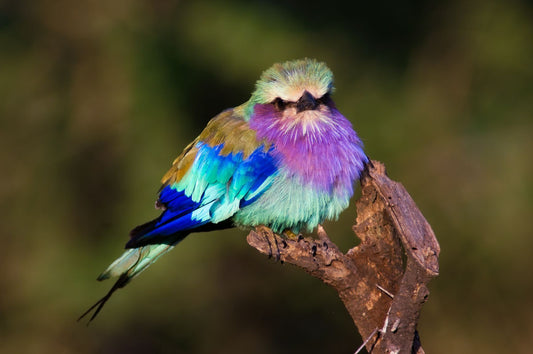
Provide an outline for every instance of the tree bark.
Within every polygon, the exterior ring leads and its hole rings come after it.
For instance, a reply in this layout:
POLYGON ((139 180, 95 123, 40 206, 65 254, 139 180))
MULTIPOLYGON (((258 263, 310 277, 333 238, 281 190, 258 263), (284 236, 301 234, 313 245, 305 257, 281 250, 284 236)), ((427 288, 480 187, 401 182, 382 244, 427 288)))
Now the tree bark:
POLYGON ((335 288, 359 331, 368 352, 377 353, 424 353, 416 328, 421 309, 429 294, 427 283, 439 273, 438 259, 440 248, 432 229, 404 187, 386 176, 384 164, 372 160, 361 179, 362 194, 357 203, 357 218, 353 230, 362 242, 344 254, 331 241, 322 227, 317 228, 318 239, 308 237, 288 238, 274 234, 269 228, 261 226, 250 232, 247 238, 248 243, 261 252, 287 263, 296 265, 335 288))

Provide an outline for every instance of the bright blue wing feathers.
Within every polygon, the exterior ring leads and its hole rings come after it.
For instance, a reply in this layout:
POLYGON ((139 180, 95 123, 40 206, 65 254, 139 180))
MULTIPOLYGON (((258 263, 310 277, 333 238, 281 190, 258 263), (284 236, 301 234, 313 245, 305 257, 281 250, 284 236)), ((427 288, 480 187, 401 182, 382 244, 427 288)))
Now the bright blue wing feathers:
POLYGON ((164 186, 159 195, 158 205, 164 206, 165 210, 159 218, 137 228, 131 234, 132 238, 126 247, 135 247, 156 242, 161 243, 165 242, 172 243, 184 237, 189 233, 207 227, 211 229, 216 228, 216 224, 221 223, 229 219, 240 209, 256 200, 271 184, 277 172, 277 167, 271 149, 267 150, 262 144, 246 157, 243 152, 232 152, 226 155, 221 154, 224 144, 210 146, 203 142, 197 142, 195 146, 197 152, 191 167, 180 180, 164 186))

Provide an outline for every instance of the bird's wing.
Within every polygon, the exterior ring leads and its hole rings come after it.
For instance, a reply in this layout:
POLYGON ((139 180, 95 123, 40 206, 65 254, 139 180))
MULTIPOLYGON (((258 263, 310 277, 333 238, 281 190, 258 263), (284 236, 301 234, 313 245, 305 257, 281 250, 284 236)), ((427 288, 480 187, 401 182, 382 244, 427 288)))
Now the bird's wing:
POLYGON ((249 128, 248 123, 232 110, 228 110, 213 118, 198 138, 185 149, 162 179, 162 186, 156 206, 164 210, 159 218, 137 227, 130 234, 131 238, 125 247, 132 248, 150 244, 165 243, 172 244, 194 231, 202 231, 229 227, 230 218, 241 208, 253 202, 270 186, 277 171, 276 162, 269 144, 257 140, 255 132, 249 128))

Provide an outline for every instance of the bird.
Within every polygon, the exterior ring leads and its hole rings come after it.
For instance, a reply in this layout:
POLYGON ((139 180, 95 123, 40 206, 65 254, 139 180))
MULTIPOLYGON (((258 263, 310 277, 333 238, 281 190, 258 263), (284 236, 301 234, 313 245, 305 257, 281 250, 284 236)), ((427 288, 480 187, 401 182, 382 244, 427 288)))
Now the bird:
POLYGON ((360 178, 368 161, 362 142, 349 120, 340 113, 331 97, 334 90, 332 72, 324 62, 306 58, 277 63, 262 73, 249 100, 238 106, 223 111, 210 120, 198 137, 183 150, 163 177, 155 207, 161 210, 160 217, 132 229, 125 251, 97 279, 118 278, 107 294, 84 313, 79 320, 96 308, 89 322, 94 319, 114 292, 123 287, 162 256, 171 250, 190 233, 216 230, 234 227, 249 228, 264 225, 279 234, 292 235, 312 231, 325 220, 335 220, 347 206, 354 192, 354 184, 360 178))

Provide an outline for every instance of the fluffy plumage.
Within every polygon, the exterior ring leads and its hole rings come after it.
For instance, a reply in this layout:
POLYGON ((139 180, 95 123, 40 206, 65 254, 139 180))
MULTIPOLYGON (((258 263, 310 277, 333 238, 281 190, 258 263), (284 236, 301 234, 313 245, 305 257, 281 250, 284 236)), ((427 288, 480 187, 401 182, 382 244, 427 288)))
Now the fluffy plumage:
POLYGON ((126 251, 99 276, 99 280, 119 276, 118 280, 108 294, 87 311, 82 317, 95 308, 94 318, 111 295, 167 252, 191 232, 215 230, 235 226, 249 227, 267 225, 278 233, 288 230, 297 233, 304 231, 310 232, 326 219, 335 219, 348 205, 353 192, 353 184, 359 178, 367 159, 363 151, 363 145, 349 122, 336 108, 331 98, 333 87, 333 75, 324 63, 307 59, 276 64, 262 74, 249 101, 240 106, 224 111, 210 121, 202 133, 180 154, 164 177, 156 206, 164 211, 159 217, 132 230, 126 251))

